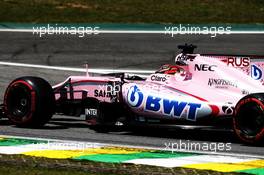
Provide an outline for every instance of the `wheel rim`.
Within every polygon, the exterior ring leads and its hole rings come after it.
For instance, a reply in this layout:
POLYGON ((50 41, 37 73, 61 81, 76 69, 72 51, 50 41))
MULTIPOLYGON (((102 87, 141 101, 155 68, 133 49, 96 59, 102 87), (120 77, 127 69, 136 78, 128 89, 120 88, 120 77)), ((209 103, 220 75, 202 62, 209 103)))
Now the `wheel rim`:
POLYGON ((10 90, 8 94, 7 108, 8 108, 9 113, 11 116, 12 117, 16 119, 21 119, 26 116, 30 113, 31 105, 31 95, 30 90, 26 87, 22 85, 18 84, 15 84, 10 90))
POLYGON ((263 129, 264 125, 264 112, 262 108, 255 102, 249 102, 240 107, 240 109, 237 114, 236 121, 238 129, 245 135, 250 137, 254 137, 260 133, 263 129))

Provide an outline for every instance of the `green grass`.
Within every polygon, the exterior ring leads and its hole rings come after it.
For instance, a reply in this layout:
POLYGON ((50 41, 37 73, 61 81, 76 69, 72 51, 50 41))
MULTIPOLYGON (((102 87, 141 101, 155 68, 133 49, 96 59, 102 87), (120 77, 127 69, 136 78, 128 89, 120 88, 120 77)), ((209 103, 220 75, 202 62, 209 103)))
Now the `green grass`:
MULTIPOLYGON (((103 175, 102 173, 90 173, 86 171, 75 170, 71 169, 63 168, 65 169, 59 168, 47 168, 35 166, 20 166, 8 164, 0 164, 0 175, 16 175, 20 174, 29 175, 63 175, 61 174, 66 175, 103 175)), ((105 175, 107 174, 103 174, 105 175)), ((109 173, 108 175, 110 175, 109 173)))
POLYGON ((200 170, 184 168, 179 167, 173 168, 169 168, 153 166, 143 165, 126 164, 120 163, 109 163, 89 161, 82 161, 66 159, 53 159, 27 156, 23 155, 0 155, 0 175, 14 175, 18 174, 31 175, 44 175, 48 174, 53 175, 61 175, 59 174, 68 175, 124 175, 147 174, 176 174, 191 175, 196 174, 227 175, 236 175, 239 173, 223 173, 207 170, 200 170))
POLYGON ((0 0, 0 22, 30 22, 37 23, 167 23, 201 23, 246 23, 251 24, 264 22, 264 0, 183 0, 185 1, 177 0, 104 0, 22 0, 0 0))

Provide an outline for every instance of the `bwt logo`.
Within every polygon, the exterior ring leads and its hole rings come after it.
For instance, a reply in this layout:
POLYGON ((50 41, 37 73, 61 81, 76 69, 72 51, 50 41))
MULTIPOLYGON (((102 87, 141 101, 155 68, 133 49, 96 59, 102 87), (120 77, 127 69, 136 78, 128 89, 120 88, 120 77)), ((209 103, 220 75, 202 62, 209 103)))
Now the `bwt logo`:
MULTIPOLYGON (((186 111, 187 119, 188 120, 196 120, 197 111, 201 108, 202 105, 198 103, 186 102, 160 98, 161 97, 156 97, 151 95, 147 95, 149 96, 146 96, 146 102, 144 106, 145 111, 157 112, 161 111, 164 115, 170 116, 178 118, 182 117, 184 111, 186 111)), ((130 88, 128 92, 128 103, 133 107, 138 107, 142 104, 144 97, 143 93, 139 90, 139 88, 135 85, 130 88)))
POLYGON ((127 96, 128 102, 132 107, 139 107, 141 104, 143 100, 143 94, 136 85, 135 85, 131 87, 128 92, 128 98, 127 96))
POLYGON ((256 65, 252 65, 251 68, 251 77, 256 80, 258 80, 262 78, 262 70, 258 67, 256 65))

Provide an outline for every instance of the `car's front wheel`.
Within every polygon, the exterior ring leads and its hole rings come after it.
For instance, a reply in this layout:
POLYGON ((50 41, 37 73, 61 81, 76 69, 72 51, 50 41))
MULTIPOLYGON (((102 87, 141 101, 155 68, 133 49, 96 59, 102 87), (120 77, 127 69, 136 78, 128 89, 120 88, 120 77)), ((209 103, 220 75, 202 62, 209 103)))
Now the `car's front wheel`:
POLYGON ((262 143, 264 140, 264 94, 262 93, 258 93, 254 94, 251 94, 246 96, 240 100, 237 104, 235 108, 235 112, 233 118, 233 122, 234 130, 236 134, 240 139, 241 140, 248 143, 262 143))
POLYGON ((52 88, 47 81, 41 78, 37 77, 22 77, 17 79, 10 83, 6 90, 4 98, 4 110, 5 114, 12 123, 18 126, 23 127, 40 127, 47 123, 53 115, 55 106, 55 99, 54 94, 52 88))

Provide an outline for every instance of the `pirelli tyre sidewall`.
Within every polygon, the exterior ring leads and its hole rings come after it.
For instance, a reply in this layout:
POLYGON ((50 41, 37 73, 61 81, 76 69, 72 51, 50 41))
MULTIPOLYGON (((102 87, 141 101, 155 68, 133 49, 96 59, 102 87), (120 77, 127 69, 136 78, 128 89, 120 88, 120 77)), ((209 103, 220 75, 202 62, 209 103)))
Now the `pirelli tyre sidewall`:
POLYGON ((52 88, 48 82, 41 78, 37 77, 22 77, 16 79, 10 83, 6 90, 4 98, 4 110, 9 120, 14 124, 21 127, 41 127, 49 121, 53 114, 55 110, 55 97, 52 88))
POLYGON ((234 130, 239 139, 247 143, 258 144, 263 143, 264 139, 264 94, 262 93, 258 93, 254 94, 251 94, 244 97, 238 102, 235 108, 235 110, 233 118, 233 124, 234 130))

